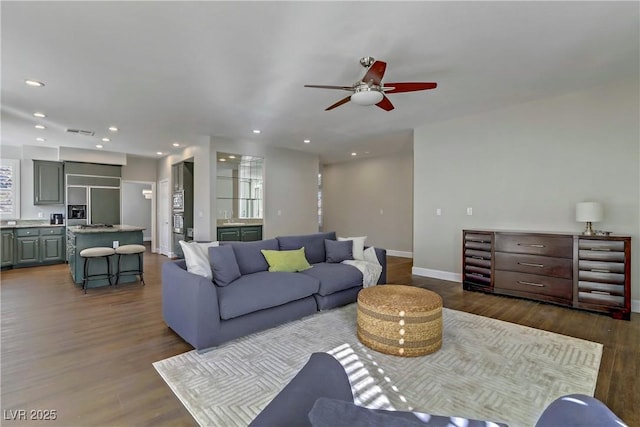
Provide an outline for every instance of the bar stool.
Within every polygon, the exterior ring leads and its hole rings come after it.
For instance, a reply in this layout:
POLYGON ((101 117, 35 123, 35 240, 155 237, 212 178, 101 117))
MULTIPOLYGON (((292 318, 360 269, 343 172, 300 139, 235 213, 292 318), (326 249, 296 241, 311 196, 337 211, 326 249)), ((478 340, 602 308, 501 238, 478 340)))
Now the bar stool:
POLYGON ((143 267, 142 254, 146 251, 146 247, 144 245, 136 244, 129 244, 127 245, 123 245, 118 247, 115 252, 118 256, 118 260, 117 264, 118 268, 116 275, 116 286, 118 285, 121 275, 139 275, 141 281, 144 287, 145 284, 143 276, 143 267), (129 270, 121 270, 121 262, 122 256, 133 255, 138 255, 138 268, 129 270))
POLYGON ((115 254, 115 249, 108 247, 93 247, 84 249, 80 252, 80 256, 84 259, 84 269, 83 286, 84 292, 86 295, 89 280, 94 280, 107 278, 111 287, 112 283, 112 278, 110 256, 115 254), (107 274, 103 273, 99 273, 90 275, 88 274, 89 260, 101 258, 106 259, 107 267, 107 274))

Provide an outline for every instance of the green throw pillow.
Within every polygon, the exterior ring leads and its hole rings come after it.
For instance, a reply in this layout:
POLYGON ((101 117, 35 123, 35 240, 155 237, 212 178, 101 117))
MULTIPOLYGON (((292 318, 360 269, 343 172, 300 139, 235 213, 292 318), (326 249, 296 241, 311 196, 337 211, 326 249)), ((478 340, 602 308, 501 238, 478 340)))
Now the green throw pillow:
POLYGON ((279 250, 261 250, 261 251, 269 265, 269 272, 297 272, 305 270, 311 267, 305 256, 304 247, 296 250, 277 251, 279 250))

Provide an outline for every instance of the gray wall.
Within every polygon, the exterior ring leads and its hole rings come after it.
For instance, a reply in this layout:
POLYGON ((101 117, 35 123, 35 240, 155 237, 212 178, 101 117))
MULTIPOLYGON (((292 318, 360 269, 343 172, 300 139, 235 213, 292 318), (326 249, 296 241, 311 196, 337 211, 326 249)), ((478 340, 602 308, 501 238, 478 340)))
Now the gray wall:
POLYGON ((143 234, 144 241, 150 241, 152 233, 152 200, 144 198, 142 194, 143 189, 152 190, 151 184, 122 181, 121 186, 122 213, 121 220, 122 224, 145 227, 143 234))
POLYGON ((635 311, 640 310, 640 258, 640 145, 638 85, 635 81, 588 89, 577 93, 538 101, 417 128, 414 135, 414 273, 458 278, 461 271, 461 241, 463 228, 486 228, 582 232, 584 224, 575 222, 575 203, 592 199, 602 202, 605 208, 604 220, 594 228, 632 236, 632 296, 635 311), (466 207, 473 207, 473 216, 466 216, 466 207), (435 214, 437 208, 443 209, 441 217, 435 214))
POLYGON ((122 180, 133 181, 140 181, 155 182, 157 179, 157 160, 153 158, 143 157, 139 156, 127 155, 127 164, 122 166, 122 180))
POLYGON ((368 236, 366 244, 385 248, 393 254, 410 256, 413 249, 413 156, 410 140, 401 151, 387 156, 368 158, 323 166, 323 230, 328 231, 336 231, 339 236, 368 236))

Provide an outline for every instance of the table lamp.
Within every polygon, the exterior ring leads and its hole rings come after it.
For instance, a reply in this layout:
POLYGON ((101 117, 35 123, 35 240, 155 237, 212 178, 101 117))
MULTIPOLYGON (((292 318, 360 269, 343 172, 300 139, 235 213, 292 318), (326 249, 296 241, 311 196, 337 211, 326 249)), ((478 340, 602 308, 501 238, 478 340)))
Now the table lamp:
POLYGON ((591 236, 595 234, 592 228, 592 222, 597 222, 602 221, 603 217, 603 207, 600 203, 596 202, 581 202, 576 204, 576 221, 581 222, 586 222, 586 227, 583 235, 591 236))

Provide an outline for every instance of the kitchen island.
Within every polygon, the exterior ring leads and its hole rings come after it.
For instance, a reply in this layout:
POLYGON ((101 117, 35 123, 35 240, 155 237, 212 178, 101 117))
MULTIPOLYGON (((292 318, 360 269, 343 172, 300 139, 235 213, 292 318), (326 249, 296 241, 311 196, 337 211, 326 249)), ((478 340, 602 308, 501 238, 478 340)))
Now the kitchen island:
MULTIPOLYGON (((143 233, 144 227, 124 225, 100 225, 95 224, 87 226, 67 226, 67 258, 73 281, 77 284, 82 284, 84 277, 84 260, 79 253, 84 249, 92 247, 115 247, 130 244, 143 244, 143 233)), ((89 264, 89 274, 107 274, 107 266, 105 262, 93 260, 89 264)), ((136 269, 138 260, 136 256, 124 256, 120 267, 124 270, 136 269)), ((87 284, 89 288, 109 285, 108 279, 92 280, 87 284)), ((137 276, 127 275, 120 278, 120 284, 137 281, 137 276)), ((110 258, 112 275, 117 271, 117 255, 110 258)), ((111 280, 115 283, 115 277, 111 280)))

